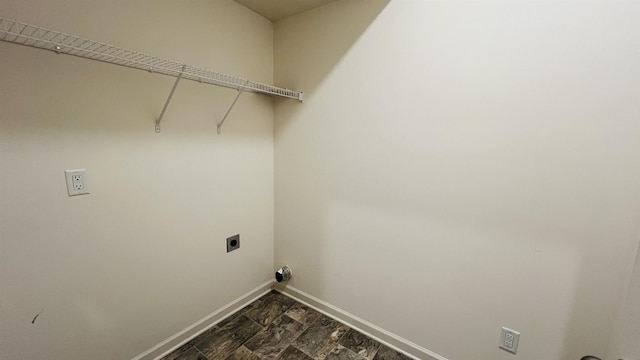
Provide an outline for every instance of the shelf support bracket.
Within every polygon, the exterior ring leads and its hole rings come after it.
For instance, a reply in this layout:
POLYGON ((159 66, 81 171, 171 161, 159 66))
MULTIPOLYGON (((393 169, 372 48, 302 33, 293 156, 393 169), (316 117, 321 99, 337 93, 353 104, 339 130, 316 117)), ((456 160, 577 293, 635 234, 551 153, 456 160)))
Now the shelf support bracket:
POLYGON ((159 116, 156 120, 155 125, 155 131, 156 133, 160 133, 160 123, 170 102, 180 80, 181 80, 183 73, 187 66, 183 64, 181 72, 179 73, 167 99, 159 116))
POLYGON ((228 109, 221 121, 217 124, 217 134, 220 135, 221 133, 222 126, 238 100, 240 96, 244 91, 244 89, 242 88, 238 88, 238 92, 230 107, 228 109))

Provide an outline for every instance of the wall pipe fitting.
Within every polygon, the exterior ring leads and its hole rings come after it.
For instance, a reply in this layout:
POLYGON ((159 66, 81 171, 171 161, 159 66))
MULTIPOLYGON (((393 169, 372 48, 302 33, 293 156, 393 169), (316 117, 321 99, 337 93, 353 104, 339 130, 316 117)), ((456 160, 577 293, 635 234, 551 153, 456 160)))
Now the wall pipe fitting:
POLYGON ((275 278, 278 283, 285 281, 288 281, 292 276, 292 271, 289 267, 285 265, 278 269, 275 273, 275 278))

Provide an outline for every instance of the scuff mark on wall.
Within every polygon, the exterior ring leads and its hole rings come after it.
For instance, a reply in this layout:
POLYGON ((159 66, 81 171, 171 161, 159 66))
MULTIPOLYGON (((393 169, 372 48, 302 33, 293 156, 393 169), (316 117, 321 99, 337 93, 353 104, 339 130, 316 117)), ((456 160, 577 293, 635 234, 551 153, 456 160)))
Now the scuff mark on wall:
POLYGON ((37 319, 41 314, 44 310, 44 308, 42 308, 41 311, 36 314, 33 319, 31 323, 31 324, 35 324, 35 323, 37 319))

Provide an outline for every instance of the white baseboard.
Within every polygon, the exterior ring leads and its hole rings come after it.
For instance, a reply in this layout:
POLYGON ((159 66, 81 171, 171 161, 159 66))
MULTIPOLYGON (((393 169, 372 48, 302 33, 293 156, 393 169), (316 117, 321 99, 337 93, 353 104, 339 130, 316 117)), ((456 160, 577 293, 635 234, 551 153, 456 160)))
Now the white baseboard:
POLYGON ((221 321, 238 311, 267 293, 272 289, 272 281, 267 281, 256 288, 208 315, 174 335, 148 350, 136 356, 131 360, 151 360, 160 359, 194 338, 211 328, 221 321))
POLYGON ((291 298, 312 308, 372 338, 389 347, 414 359, 421 360, 447 360, 446 358, 379 327, 363 319, 291 286, 274 285, 273 281, 268 281, 219 309, 146 351, 136 356, 131 360, 156 360, 160 359, 194 338, 208 330, 224 319, 232 315, 257 299, 269 292, 272 288, 291 298))
POLYGON ((275 284, 274 289, 289 297, 314 309, 372 338, 389 347, 414 359, 421 360, 447 360, 445 357, 441 356, 410 341, 387 331, 367 321, 352 314, 291 286, 283 286, 279 284, 275 284))

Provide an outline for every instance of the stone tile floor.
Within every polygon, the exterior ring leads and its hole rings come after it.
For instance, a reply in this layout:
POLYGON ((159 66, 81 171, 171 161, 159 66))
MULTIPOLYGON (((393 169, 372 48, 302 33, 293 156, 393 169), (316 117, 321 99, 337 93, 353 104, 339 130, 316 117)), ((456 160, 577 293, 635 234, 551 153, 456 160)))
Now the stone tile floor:
POLYGON ((411 359, 346 326, 277 292, 272 291, 163 358, 162 360, 259 360, 270 359, 303 360, 408 360, 411 359))

